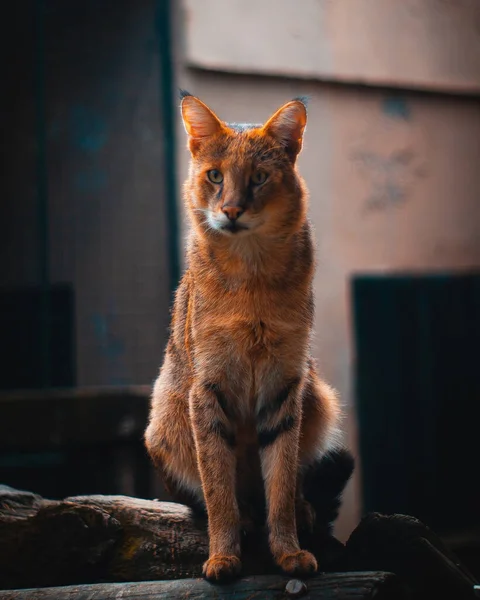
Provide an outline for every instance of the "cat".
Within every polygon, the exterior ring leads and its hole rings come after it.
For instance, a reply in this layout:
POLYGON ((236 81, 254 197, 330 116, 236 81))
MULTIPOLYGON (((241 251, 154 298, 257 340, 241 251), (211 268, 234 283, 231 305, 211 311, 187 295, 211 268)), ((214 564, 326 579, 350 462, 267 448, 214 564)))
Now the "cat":
POLYGON ((299 547, 297 525, 313 526, 314 510, 302 495, 302 476, 306 469, 337 444, 340 409, 336 391, 318 376, 310 351, 314 312, 313 278, 315 267, 313 231, 307 217, 307 190, 295 164, 301 150, 307 117, 305 100, 295 99, 285 104, 263 125, 230 124, 223 122, 198 98, 184 91, 181 103, 181 112, 191 154, 190 171, 184 190, 186 209, 192 223, 187 248, 187 268, 177 290, 172 315, 170 336, 161 369, 153 390, 149 423, 145 433, 146 447, 173 498, 207 511, 209 536, 209 557, 202 569, 207 581, 229 581, 241 572, 240 525, 256 522, 254 506, 265 506, 269 545, 274 560, 286 574, 308 575, 318 570, 315 556, 299 547))

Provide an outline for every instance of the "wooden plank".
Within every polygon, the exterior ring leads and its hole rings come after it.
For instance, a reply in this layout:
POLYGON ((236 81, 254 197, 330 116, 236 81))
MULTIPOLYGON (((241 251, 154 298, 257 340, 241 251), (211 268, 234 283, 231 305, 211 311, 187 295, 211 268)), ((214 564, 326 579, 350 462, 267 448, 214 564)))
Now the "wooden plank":
POLYGON ((0 448, 25 450, 83 444, 108 443, 135 438, 141 439, 148 416, 148 407, 151 388, 147 386, 106 386, 59 390, 6 392, 0 395, 0 409, 3 417, 0 421, 0 448))
POLYGON ((228 72, 273 75, 333 81, 478 94, 480 90, 480 3, 476 0, 457 0, 453 3, 442 0, 410 0, 406 3, 395 0, 354 0, 339 2, 327 0, 302 0, 301 4, 286 0, 276 0, 273 7, 271 0, 225 0, 221 2, 214 0, 184 0, 186 19, 186 57, 189 65, 206 69, 228 72))
MULTIPOLYGON (((261 576, 246 578, 232 584, 220 586, 213 586, 202 579, 129 583, 111 583, 24 590, 0 591, 0 600, 42 600, 46 599, 71 600, 107 600, 135 598, 135 600, 169 600, 214 598, 218 600, 242 600, 288 598, 299 597, 285 591, 288 579, 281 576, 261 576)), ((399 580, 394 574, 379 572, 358 572, 356 573, 335 573, 320 575, 305 582, 307 589, 303 596, 306 600, 316 598, 324 600, 359 600, 373 598, 377 600, 400 600, 407 597, 399 580)))
POLYGON ((95 398, 126 396, 133 397, 142 397, 149 396, 151 392, 151 386, 147 385, 113 386, 104 385, 106 386, 84 386, 69 388, 60 388, 25 390, 18 390, 4 391, 0 392, 0 403, 13 401, 30 400, 47 400, 51 399, 70 400, 76 398, 88 399, 95 398))

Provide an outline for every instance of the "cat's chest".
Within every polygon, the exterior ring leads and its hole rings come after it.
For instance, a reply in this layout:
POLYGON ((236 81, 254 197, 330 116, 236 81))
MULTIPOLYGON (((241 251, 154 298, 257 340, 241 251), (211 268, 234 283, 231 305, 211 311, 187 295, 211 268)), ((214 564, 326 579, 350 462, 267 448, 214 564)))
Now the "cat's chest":
POLYGON ((204 313, 197 320, 197 338, 201 344, 202 337, 227 342, 234 352, 245 353, 253 358, 259 355, 276 353, 282 346, 291 342, 292 338, 302 329, 298 312, 290 307, 280 305, 273 299, 264 298, 258 299, 246 298, 236 298, 234 302, 225 301, 216 305, 215 309, 204 313))
POLYGON ((246 349, 251 355, 276 353, 282 346, 290 343, 295 335, 298 331, 298 327, 295 322, 267 316, 261 318, 249 320, 241 326, 246 343, 246 349))

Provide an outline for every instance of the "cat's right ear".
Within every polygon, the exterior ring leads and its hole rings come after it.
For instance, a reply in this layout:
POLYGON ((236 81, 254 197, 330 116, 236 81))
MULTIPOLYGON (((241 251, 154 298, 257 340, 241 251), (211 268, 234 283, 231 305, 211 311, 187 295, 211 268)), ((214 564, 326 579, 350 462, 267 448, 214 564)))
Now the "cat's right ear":
POLYGON ((181 110, 184 127, 188 135, 189 143, 189 148, 192 154, 196 152, 203 140, 209 137, 221 132, 223 128, 222 122, 217 117, 206 105, 197 98, 191 95, 187 95, 183 97, 181 104, 181 110))

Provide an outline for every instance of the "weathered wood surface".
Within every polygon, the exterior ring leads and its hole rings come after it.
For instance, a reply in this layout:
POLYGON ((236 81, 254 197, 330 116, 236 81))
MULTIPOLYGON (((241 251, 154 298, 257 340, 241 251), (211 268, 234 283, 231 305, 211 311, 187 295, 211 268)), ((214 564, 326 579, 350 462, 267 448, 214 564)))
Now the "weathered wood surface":
MULTIPOLYGON (((14 490, 6 486, 0 486, 0 589, 53 586, 107 581, 111 582, 169 580, 201 576, 202 563, 208 558, 208 538, 206 521, 195 517, 190 509, 180 504, 145 500, 122 496, 78 496, 59 501, 47 500, 33 493, 14 490)), ((248 575, 264 575, 278 572, 271 557, 265 532, 261 530, 243 539, 243 574, 248 575)), ((345 548, 334 537, 318 531, 302 543, 318 557, 321 570, 334 570, 329 564, 345 548)))
POLYGON ((365 570, 374 568, 380 571, 392 571, 407 583, 412 592, 413 599, 435 598, 435 600, 471 600, 475 599, 474 586, 478 583, 475 577, 442 540, 424 524, 413 517, 405 515, 384 515, 377 513, 370 513, 364 517, 347 542, 342 563, 342 570, 365 570))
POLYGON ((102 581, 134 581, 196 577, 200 575, 203 561, 207 558, 208 544, 206 524, 195 520, 187 507, 173 503, 144 500, 121 496, 94 496, 66 498, 62 501, 46 500, 35 494, 0 486, 0 588, 51 586, 102 581))
MULTIPOLYGON (((0 574, 0 588, 38 587, 103 582, 167 580, 199 576, 208 551, 208 538, 206 521, 198 518, 185 506, 169 502, 158 502, 123 496, 78 496, 59 501, 46 500, 35 494, 0 486, 0 557, 5 556, 0 574)), ((333 565, 345 547, 330 534, 331 524, 338 514, 339 498, 353 468, 353 463, 349 454, 344 451, 324 461, 306 477, 305 488, 306 497, 311 497, 317 516, 314 533, 301 535, 301 544, 316 555, 321 571, 339 570, 333 565)), ((263 575, 279 573, 267 545, 267 535, 261 528, 242 538, 243 575, 263 575)))
MULTIPOLYGON (((157 580, 154 597, 166 598, 177 597, 207 597, 204 592, 208 590, 218 598, 229 598, 232 591, 239 590, 236 598, 255 598, 286 597, 280 586, 287 583, 273 563, 263 530, 243 538, 243 582, 226 587, 212 587, 201 581, 175 584, 165 581, 200 577, 202 564, 207 557, 208 539, 205 521, 197 519, 187 507, 174 503, 150 501, 121 496, 89 496, 70 498, 60 501, 46 500, 37 495, 0 486, 0 589, 7 590, 102 583, 98 588, 65 588, 63 596, 41 596, 42 590, 28 596, 11 595, 21 592, 0 592, 2 598, 101 598, 126 597, 147 598, 153 587, 141 588, 148 582, 157 580), (264 580, 260 576, 276 575, 270 587, 260 590, 247 587, 264 580), (144 582, 136 587, 102 587, 108 582, 144 582), (75 596, 76 592, 94 595, 75 596), (245 595, 241 590, 247 585, 245 595)), ((324 530, 304 539, 302 545, 316 554, 321 571, 331 573, 308 581, 311 595, 321 581, 323 598, 359 598, 360 589, 352 583, 348 596, 334 595, 333 588, 346 593, 345 585, 358 577, 367 585, 363 572, 392 573, 409 588, 414 600, 430 597, 460 600, 474 598, 473 586, 478 582, 433 532, 414 518, 400 515, 385 516, 374 513, 364 518, 344 546, 324 530), (329 581, 332 589, 329 597, 325 586, 329 581)), ((374 596, 400 598, 397 585, 387 580, 381 585, 392 586, 397 596, 374 596)))
POLYGON ((131 439, 134 435, 141 439, 148 414, 151 387, 140 386, 108 386, 39 390, 0 391, 0 408, 3 417, 0 421, 0 448, 4 450, 20 450, 44 448, 61 448, 73 444, 102 444, 131 439), (28 419, 24 419, 26 414, 30 415, 28 419))
MULTIPOLYGON (((14 590, 0 592, 0 600, 42 600, 47 599, 70 600, 112 600, 116 599, 155 600, 197 600, 211 598, 218 600, 264 600, 300 597, 294 594, 289 594, 286 590, 289 578, 271 575, 246 578, 231 584, 222 586, 214 586, 203 580, 199 579, 154 582, 99 584, 37 589, 14 590)), ((305 581, 306 591, 301 597, 304 599, 341 600, 365 600, 373 598, 377 600, 403 600, 409 597, 399 579, 394 574, 378 572, 360 572, 356 573, 336 573, 321 575, 305 581)))

